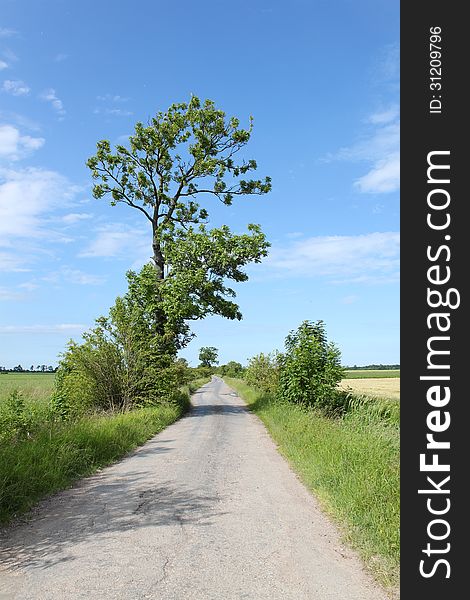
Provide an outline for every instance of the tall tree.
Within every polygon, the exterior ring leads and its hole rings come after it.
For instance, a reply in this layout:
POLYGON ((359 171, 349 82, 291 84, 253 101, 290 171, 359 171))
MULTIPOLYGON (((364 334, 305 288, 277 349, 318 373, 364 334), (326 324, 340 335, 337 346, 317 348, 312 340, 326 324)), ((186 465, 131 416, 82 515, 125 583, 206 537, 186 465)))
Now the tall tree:
POLYGON ((157 294, 160 305, 157 319, 160 325, 159 333, 163 334, 166 327, 178 329, 184 320, 198 319, 210 314, 218 314, 233 319, 242 317, 238 306, 227 298, 236 296, 234 290, 226 286, 225 280, 244 281, 249 277, 240 268, 251 262, 258 262, 266 255, 269 244, 258 225, 250 224, 246 234, 236 235, 226 226, 215 229, 207 229, 208 210, 199 204, 199 198, 212 196, 229 206, 237 196, 266 194, 271 188, 271 179, 243 179, 245 175, 257 168, 256 160, 236 160, 237 154, 249 141, 252 130, 252 118, 248 129, 241 128, 237 117, 229 118, 209 100, 202 102, 194 95, 188 103, 173 104, 166 112, 159 112, 146 126, 139 122, 135 127, 135 134, 129 138, 129 148, 119 144, 113 152, 109 141, 103 140, 97 143, 97 153, 86 162, 96 182, 92 191, 96 198, 109 196, 112 205, 125 204, 140 212, 148 222, 152 233, 152 257, 158 282, 157 294))

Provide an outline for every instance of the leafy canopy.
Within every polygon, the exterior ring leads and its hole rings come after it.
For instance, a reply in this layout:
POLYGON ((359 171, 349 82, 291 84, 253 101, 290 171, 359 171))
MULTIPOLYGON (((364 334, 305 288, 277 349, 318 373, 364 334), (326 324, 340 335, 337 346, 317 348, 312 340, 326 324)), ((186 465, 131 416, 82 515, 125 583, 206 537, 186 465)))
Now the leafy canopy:
POLYGON ((325 407, 335 403, 337 385, 343 377, 344 370, 341 366, 339 349, 333 342, 328 342, 324 322, 320 320, 316 322, 303 321, 297 330, 290 332, 285 341, 285 352, 281 357, 281 362, 279 376, 279 396, 292 402, 325 407))
POLYGON ((92 191, 96 198, 110 197, 112 206, 122 202, 139 211, 151 225, 153 260, 157 276, 157 295, 161 310, 159 334, 163 333, 162 325, 170 319, 177 329, 186 320, 199 319, 209 314, 217 314, 232 319, 242 318, 238 305, 230 300, 236 294, 226 283, 226 279, 239 282, 249 279, 241 268, 251 262, 259 262, 266 256, 269 244, 258 225, 248 224, 248 234, 233 234, 228 226, 212 229, 207 228, 209 213, 199 202, 200 197, 214 197, 229 206, 236 196, 265 194, 271 190, 271 178, 250 179, 246 176, 257 168, 256 160, 237 159, 237 154, 249 141, 252 130, 252 118, 248 129, 242 129, 236 116, 229 118, 209 100, 202 102, 194 95, 188 103, 173 104, 166 112, 160 112, 146 125, 136 123, 135 132, 129 139, 129 148, 118 144, 113 152, 109 141, 103 140, 97 143, 97 153, 86 162, 96 183, 92 191))
POLYGON ((200 365, 204 367, 211 367, 216 364, 218 364, 218 349, 214 347, 201 347, 199 353, 200 365))

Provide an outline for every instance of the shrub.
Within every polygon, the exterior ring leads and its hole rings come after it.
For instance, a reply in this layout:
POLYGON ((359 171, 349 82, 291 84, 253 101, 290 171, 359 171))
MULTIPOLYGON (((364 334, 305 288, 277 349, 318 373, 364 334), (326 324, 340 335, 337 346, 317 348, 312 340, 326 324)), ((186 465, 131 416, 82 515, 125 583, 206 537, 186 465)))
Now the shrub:
POLYGON ((335 344, 327 342, 324 323, 320 321, 314 322, 304 321, 296 331, 292 331, 287 337, 285 343, 286 352, 281 358, 279 376, 279 396, 283 399, 293 402, 302 404, 328 408, 336 405, 336 386, 342 378, 344 372, 340 362, 340 352, 335 344))
POLYGON ((266 354, 260 353, 250 359, 244 375, 247 384, 266 392, 276 394, 279 382, 279 364, 282 356, 277 352, 266 354))
POLYGON ((239 362, 233 361, 229 361, 228 363, 219 367, 217 371, 222 377, 226 376, 229 377, 238 378, 243 377, 245 369, 239 362))

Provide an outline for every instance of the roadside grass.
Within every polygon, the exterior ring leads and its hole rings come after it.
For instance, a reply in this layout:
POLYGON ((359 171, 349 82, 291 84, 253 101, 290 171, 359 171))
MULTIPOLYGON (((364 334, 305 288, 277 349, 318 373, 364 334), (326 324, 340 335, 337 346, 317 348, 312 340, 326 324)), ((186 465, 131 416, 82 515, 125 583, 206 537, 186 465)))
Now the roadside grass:
POLYGON ((224 378, 227 384, 236 390, 247 403, 252 411, 259 416, 278 445, 280 451, 287 459, 309 489, 313 491, 324 509, 338 524, 346 541, 360 553, 366 565, 380 582, 391 590, 396 590, 399 582, 399 416, 396 402, 383 400, 378 404, 376 400, 364 396, 357 398, 351 397, 346 413, 340 418, 330 418, 319 412, 290 403, 275 401, 269 396, 249 387, 240 379, 224 378))
POLYGON ((209 379, 201 379, 190 383, 181 388, 180 401, 118 413, 89 415, 73 422, 60 422, 45 418, 37 420, 35 429, 30 437, 15 439, 0 444, 0 523, 5 524, 28 510, 41 499, 70 485, 79 478, 92 474, 98 469, 114 462, 145 442, 183 415, 189 407, 189 396, 209 379))
POLYGON ((400 378, 400 369, 380 370, 373 370, 365 369, 361 370, 345 370, 345 378, 350 379, 357 379, 380 378, 400 378))

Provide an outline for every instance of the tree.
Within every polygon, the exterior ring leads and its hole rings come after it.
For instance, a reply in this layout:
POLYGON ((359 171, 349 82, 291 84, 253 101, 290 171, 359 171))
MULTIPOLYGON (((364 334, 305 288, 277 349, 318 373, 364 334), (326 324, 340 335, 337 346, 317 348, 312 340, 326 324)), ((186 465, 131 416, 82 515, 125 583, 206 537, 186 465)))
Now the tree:
POLYGON ((258 225, 250 224, 246 234, 236 235, 226 226, 213 229, 207 229, 208 211, 198 203, 199 198, 211 196, 229 206, 236 196, 265 194, 271 190, 271 179, 243 179, 244 175, 258 168, 255 159, 235 161, 236 155, 249 141, 252 130, 252 118, 248 129, 241 129, 237 117, 229 118, 209 100, 202 102, 194 95, 188 103, 173 104, 165 113, 160 112, 145 126, 140 122, 135 125, 135 134, 129 138, 129 148, 119 144, 113 152, 109 141, 103 140, 97 143, 97 153, 86 162, 96 182, 92 191, 96 198, 110 197, 112 206, 121 202, 140 212, 148 222, 152 233, 152 257, 157 279, 155 294, 160 306, 155 315, 160 336, 172 330, 176 335, 182 328, 185 341, 184 321, 198 319, 210 314, 217 314, 232 319, 242 319, 238 305, 229 299, 235 297, 235 291, 224 283, 226 279, 240 282, 249 279, 241 267, 251 262, 259 262, 266 255, 269 244, 258 225))
POLYGON ((340 362, 340 351, 334 343, 327 341, 324 322, 320 320, 316 322, 304 321, 296 331, 291 331, 285 341, 286 352, 281 356, 279 378, 279 394, 282 398, 297 403, 327 407, 334 407, 336 402, 336 386, 342 378, 344 372, 340 362))
POLYGON ((228 363, 219 367, 218 371, 222 376, 233 377, 239 377, 243 375, 244 369, 241 363, 234 361, 229 361, 228 363))
POLYGON ((201 347, 199 353, 200 366, 207 367, 211 367, 218 363, 218 349, 214 347, 201 347))

